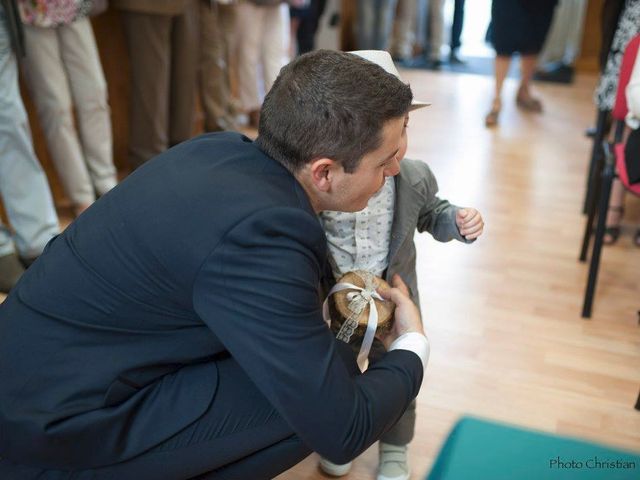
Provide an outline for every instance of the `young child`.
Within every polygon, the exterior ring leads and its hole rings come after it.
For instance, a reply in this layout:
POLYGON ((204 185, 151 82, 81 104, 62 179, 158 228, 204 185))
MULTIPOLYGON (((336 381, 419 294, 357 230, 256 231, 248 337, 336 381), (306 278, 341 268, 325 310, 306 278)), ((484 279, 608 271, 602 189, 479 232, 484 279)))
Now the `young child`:
MULTIPOLYGON (((330 285, 345 273, 356 270, 366 270, 389 281, 395 273, 400 275, 409 288, 412 299, 419 308, 416 268, 416 249, 412 238, 416 228, 419 232, 428 231, 437 241, 445 242, 455 239, 469 244, 482 234, 484 224, 480 213, 475 209, 458 207, 436 196, 438 188, 434 175, 425 163, 403 158, 407 148, 405 131, 403 144, 395 157, 399 162, 400 173, 394 177, 388 177, 380 191, 371 199, 365 209, 356 213, 324 211, 319 216, 327 237, 329 250, 329 260, 332 272, 328 273, 323 290, 328 293, 330 285)), ((378 480, 408 480, 410 473, 407 458, 407 445, 412 440, 415 422, 415 399, 397 424, 381 438, 378 480)), ((380 51, 359 51, 354 53, 381 66, 388 72, 399 77, 389 53, 380 51)), ((322 459, 320 463, 321 469, 330 475, 339 476, 347 474, 352 464, 337 465, 322 459)), ((368 359, 373 363, 385 353, 380 342, 375 342, 368 359)), ((411 110, 428 105, 414 100, 411 110)))

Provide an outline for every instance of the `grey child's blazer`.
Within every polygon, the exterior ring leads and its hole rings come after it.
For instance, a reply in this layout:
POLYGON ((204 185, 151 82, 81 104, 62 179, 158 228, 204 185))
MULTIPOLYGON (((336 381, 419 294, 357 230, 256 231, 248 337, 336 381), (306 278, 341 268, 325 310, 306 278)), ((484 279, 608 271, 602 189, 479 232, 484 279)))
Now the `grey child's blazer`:
MULTIPOLYGON (((428 165, 424 162, 405 158, 400 163, 400 172, 395 178, 395 204, 387 269, 383 276, 388 282, 397 272, 409 287, 412 300, 420 308, 416 270, 416 250, 413 238, 416 229, 420 232, 429 232, 437 241, 447 242, 453 239, 467 243, 471 243, 461 236, 455 222, 455 214, 459 207, 437 197, 438 187, 436 179, 428 165)), ((328 262, 324 272, 324 281, 320 290, 323 299, 335 282, 328 262)))

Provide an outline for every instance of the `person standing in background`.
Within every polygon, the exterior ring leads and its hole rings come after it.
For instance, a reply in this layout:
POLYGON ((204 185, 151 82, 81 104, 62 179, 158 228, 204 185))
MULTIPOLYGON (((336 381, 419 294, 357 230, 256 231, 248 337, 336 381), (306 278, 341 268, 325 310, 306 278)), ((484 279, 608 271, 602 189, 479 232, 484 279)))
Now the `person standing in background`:
POLYGON ((79 0, 71 2, 60 0, 18 0, 19 11, 24 27, 26 54, 23 64, 26 81, 35 104, 51 156, 61 181, 72 204, 73 213, 76 217, 92 204, 96 198, 113 188, 117 182, 116 170, 113 161, 113 146, 109 106, 107 100, 107 88, 92 28, 88 16, 93 4, 92 0, 79 0), (74 108, 77 116, 77 131, 74 125, 74 108))
POLYGON ((34 153, 28 121, 19 90, 16 58, 14 51, 20 56, 24 55, 23 34, 15 0, 0 0, 0 194, 14 234, 0 222, 0 292, 7 293, 17 282, 27 266, 42 252, 47 242, 59 232, 58 220, 45 174, 34 153))
POLYGON ((199 49, 198 0, 111 0, 112 6, 121 9, 131 65, 131 94, 130 117, 129 162, 134 169, 170 147, 188 139, 192 136, 195 114, 195 102, 199 49))
POLYGON ((493 0, 492 4, 491 35, 491 40, 496 51, 495 66, 495 92, 491 108, 485 119, 485 125, 491 127, 497 124, 502 105, 501 100, 502 86, 508 72, 512 56, 516 53, 520 54, 521 77, 516 100, 518 107, 526 111, 538 113, 542 111, 542 104, 538 99, 532 96, 530 89, 531 80, 537 64, 537 58, 546 38, 552 19, 557 0, 540 0, 534 3, 527 0, 493 0))

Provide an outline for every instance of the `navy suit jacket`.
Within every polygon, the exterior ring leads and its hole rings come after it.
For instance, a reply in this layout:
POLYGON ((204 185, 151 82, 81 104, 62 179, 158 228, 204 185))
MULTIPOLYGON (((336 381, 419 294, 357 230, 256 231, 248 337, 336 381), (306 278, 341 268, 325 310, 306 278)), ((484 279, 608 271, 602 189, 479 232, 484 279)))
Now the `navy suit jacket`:
POLYGON ((91 207, 48 245, 44 253, 29 269, 0 308, 0 457, 44 468, 77 469, 109 465, 141 454, 197 420, 215 402, 219 356, 232 356, 308 447, 335 461, 345 461, 359 454, 393 425, 417 393, 423 374, 417 354, 394 350, 363 375, 351 376, 337 349, 341 348, 322 320, 317 284, 326 255, 325 236, 301 186, 285 168, 259 150, 250 140, 236 133, 205 135, 182 144, 148 162, 91 207))

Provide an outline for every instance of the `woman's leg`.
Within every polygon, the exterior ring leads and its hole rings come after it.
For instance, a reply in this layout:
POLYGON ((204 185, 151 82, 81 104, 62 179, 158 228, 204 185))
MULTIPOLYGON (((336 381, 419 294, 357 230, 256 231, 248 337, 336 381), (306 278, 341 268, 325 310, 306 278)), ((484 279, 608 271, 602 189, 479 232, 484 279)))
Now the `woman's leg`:
POLYGON ((537 65, 537 54, 521 55, 521 81, 517 96, 517 102, 520 107, 526 110, 537 112, 542 112, 542 106, 539 100, 532 96, 530 87, 531 81, 537 65))
POLYGON ((498 118, 501 108, 501 94, 504 81, 508 72, 511 59, 510 56, 497 54, 495 58, 494 67, 495 82, 494 87, 494 96, 490 112, 486 115, 485 122, 487 126, 492 126, 497 124, 498 118))
POLYGON ((612 187, 606 221, 606 227, 604 239, 604 245, 610 245, 616 242, 620 233, 620 225, 624 211, 624 197, 625 189, 620 180, 614 179, 612 187))

